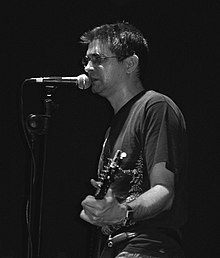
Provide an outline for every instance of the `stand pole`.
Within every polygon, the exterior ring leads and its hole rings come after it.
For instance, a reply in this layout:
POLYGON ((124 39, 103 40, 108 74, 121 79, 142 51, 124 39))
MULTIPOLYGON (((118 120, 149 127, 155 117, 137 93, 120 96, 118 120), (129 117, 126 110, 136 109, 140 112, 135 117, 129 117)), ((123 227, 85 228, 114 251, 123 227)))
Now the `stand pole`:
POLYGON ((32 114, 28 116, 26 125, 27 129, 30 134, 32 144, 31 145, 32 159, 31 166, 31 170, 29 192, 29 200, 27 201, 26 214, 26 218, 28 226, 28 243, 27 258, 31 258, 40 257, 41 249, 42 225, 43 208, 44 190, 45 171, 46 166, 47 146, 48 131, 49 125, 49 120, 55 108, 55 105, 52 99, 52 93, 56 88, 53 86, 45 86, 46 92, 46 96, 44 100, 44 104, 45 114, 34 115, 32 114), (34 160, 34 145, 37 135, 43 136, 43 142, 42 149, 44 149, 39 151, 43 154, 42 161, 42 167, 39 165, 41 169, 41 173, 36 174, 36 168, 34 160), (39 181, 39 206, 37 206, 37 184, 39 181), (40 216, 36 219, 37 215, 40 216))

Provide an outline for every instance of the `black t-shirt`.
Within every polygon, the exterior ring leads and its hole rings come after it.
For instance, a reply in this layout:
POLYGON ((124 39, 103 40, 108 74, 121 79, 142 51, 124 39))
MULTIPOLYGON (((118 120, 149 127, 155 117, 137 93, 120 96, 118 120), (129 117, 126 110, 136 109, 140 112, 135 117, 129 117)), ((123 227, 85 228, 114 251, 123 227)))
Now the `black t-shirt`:
MULTIPOLYGON (((128 155, 123 159, 120 166, 122 169, 115 177, 115 181, 110 185, 116 195, 119 202, 128 202, 136 198, 144 192, 150 189, 149 178, 149 174, 153 166, 160 162, 166 162, 167 168, 175 174, 175 197, 171 210, 163 212, 153 218, 140 221, 135 224, 132 229, 137 232, 143 233, 156 231, 151 229, 157 229, 163 232, 169 232, 177 230, 184 223, 186 218, 185 213, 184 198, 185 194, 184 183, 187 162, 186 129, 184 118, 181 112, 175 103, 168 97, 154 91, 143 91, 134 97, 121 108, 113 118, 111 125, 107 133, 99 164, 99 174, 108 162, 108 158, 112 158, 117 150, 121 150, 128 155)), ((132 230, 125 228, 121 230, 132 230)))

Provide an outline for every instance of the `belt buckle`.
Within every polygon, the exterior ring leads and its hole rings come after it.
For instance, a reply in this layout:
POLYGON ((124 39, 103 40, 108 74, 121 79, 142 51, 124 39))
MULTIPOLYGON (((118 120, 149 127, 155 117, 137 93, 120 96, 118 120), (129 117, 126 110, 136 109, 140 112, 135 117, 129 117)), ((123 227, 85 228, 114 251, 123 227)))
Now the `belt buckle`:
POLYGON ((125 232, 121 233, 117 235, 113 236, 115 237, 111 237, 111 235, 110 235, 107 241, 107 246, 110 248, 114 246, 114 244, 115 244, 124 240, 132 238, 136 236, 137 234, 138 233, 130 232, 125 232))

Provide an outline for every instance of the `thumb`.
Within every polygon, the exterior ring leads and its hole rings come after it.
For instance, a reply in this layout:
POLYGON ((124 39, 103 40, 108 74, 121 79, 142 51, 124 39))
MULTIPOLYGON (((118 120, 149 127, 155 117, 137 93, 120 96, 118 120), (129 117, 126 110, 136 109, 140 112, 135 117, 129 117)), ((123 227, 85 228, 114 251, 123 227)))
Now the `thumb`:
POLYGON ((110 188, 109 188, 105 196, 105 198, 107 202, 111 202, 115 197, 115 196, 112 189, 110 188))

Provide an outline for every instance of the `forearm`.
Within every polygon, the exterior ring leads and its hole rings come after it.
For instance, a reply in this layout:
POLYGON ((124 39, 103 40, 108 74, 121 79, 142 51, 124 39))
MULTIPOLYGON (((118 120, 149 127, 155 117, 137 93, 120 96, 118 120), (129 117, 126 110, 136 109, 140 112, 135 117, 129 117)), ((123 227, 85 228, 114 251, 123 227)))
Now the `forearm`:
POLYGON ((156 185, 141 195, 135 200, 129 203, 129 205, 134 211, 134 220, 138 221, 139 220, 148 219, 153 217, 162 212, 171 208, 174 196, 173 191, 169 190, 169 189, 162 185, 156 185))

